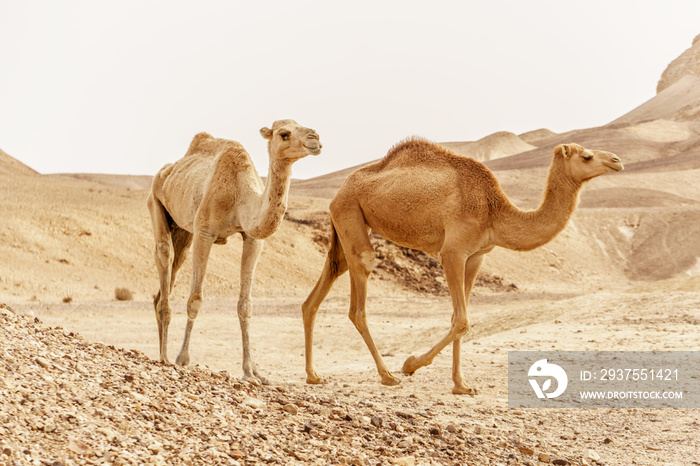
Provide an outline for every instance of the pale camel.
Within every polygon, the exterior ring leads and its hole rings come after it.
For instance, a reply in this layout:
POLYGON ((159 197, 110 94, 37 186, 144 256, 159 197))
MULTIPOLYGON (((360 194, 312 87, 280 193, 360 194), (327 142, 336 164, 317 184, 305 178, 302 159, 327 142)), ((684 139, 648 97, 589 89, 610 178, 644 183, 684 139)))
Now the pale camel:
POLYGON ((243 342, 243 365, 244 379, 267 382, 258 372, 251 355, 249 340, 249 321, 252 312, 251 293, 254 272, 263 247, 263 240, 277 231, 286 212, 292 164, 309 154, 318 155, 322 146, 316 131, 301 126, 293 120, 282 120, 260 130, 261 135, 268 140, 269 172, 264 186, 245 148, 237 142, 213 137, 206 133, 196 134, 185 156, 173 164, 166 165, 155 176, 147 203, 151 216, 156 244, 155 259, 160 281, 160 288, 154 300, 154 304, 159 333, 160 361, 168 362, 167 351, 168 329, 171 318, 171 311, 168 298, 178 271, 186 257, 189 246, 193 245, 191 288, 187 306, 188 317, 183 344, 176 361, 180 366, 189 364, 189 346, 192 327, 202 304, 202 284, 212 244, 225 244, 229 236, 240 232, 243 238, 241 266, 241 288, 237 307, 243 342))
POLYGON ((368 278, 374 267, 375 255, 368 236, 370 229, 399 245, 424 251, 440 258, 453 303, 453 315, 449 333, 426 353, 418 357, 410 356, 403 365, 403 372, 408 375, 429 364, 446 345, 453 342, 453 359, 452 374, 455 394, 477 394, 465 383, 460 364, 461 340, 470 328, 467 310, 469 295, 485 254, 497 246, 515 250, 530 250, 551 241, 566 225, 577 205, 583 183, 607 172, 618 172, 624 168, 618 157, 609 152, 586 149, 576 144, 559 145, 555 148, 542 203, 537 210, 522 211, 509 201, 492 172, 484 165, 470 158, 460 156, 439 145, 419 139, 411 139, 396 146, 381 160, 356 171, 348 177, 330 203, 331 241, 327 259, 319 280, 302 307, 304 321, 307 383, 323 383, 313 365, 313 330, 317 311, 337 278, 349 269, 351 284, 350 318, 363 338, 374 359, 383 384, 394 385, 401 383, 388 369, 376 348, 367 325, 365 304, 368 278))

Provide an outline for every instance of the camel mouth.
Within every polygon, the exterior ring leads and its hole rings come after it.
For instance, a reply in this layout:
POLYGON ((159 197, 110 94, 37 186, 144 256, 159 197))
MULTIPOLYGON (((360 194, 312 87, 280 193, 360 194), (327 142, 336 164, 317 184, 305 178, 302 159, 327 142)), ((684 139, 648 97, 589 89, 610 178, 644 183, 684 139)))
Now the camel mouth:
POLYGON ((316 156, 320 154, 321 152, 321 147, 311 147, 305 146, 305 148, 309 153, 310 154, 316 156))
POLYGON ((604 163, 604 164, 609 170, 610 171, 615 173, 619 172, 623 170, 623 167, 621 163, 616 164, 612 164, 604 163))

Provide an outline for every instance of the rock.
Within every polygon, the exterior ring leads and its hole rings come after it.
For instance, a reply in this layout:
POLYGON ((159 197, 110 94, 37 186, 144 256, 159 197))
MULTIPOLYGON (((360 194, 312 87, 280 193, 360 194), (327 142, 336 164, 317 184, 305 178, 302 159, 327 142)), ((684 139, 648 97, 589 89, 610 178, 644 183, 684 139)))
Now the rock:
POLYGON ((542 453, 538 455, 538 460, 541 462, 545 463, 549 463, 551 459, 550 455, 545 453, 542 453))
POLYGON ((288 413, 295 416, 297 415, 299 411, 297 406, 293 404, 289 403, 290 404, 286 404, 283 406, 283 410, 288 413))
POLYGON ((535 452, 534 451, 531 447, 524 445, 518 445, 518 448, 521 453, 525 455, 530 456, 534 455, 535 452))
POLYGON ((79 440, 74 439, 70 439, 67 445, 67 449, 81 456, 91 456, 93 453, 91 448, 85 443, 79 440))
POLYGON ((242 404, 256 410, 259 409, 263 408, 265 406, 264 402, 260 400, 250 396, 248 396, 243 400, 242 404))
POLYGON ((164 449, 163 445, 157 442, 154 442, 147 447, 150 452, 155 455, 156 455, 160 453, 165 450, 164 449))
POLYGON ((37 357, 34 361, 42 367, 46 369, 50 368, 52 365, 51 361, 48 360, 48 359, 41 357, 37 357))
POLYGON ((95 432, 103 434, 107 439, 107 441, 111 443, 118 435, 116 432, 110 429, 104 428, 97 428, 95 432))
POLYGON ((410 448, 413 444, 413 438, 411 437, 407 437, 403 439, 397 444, 398 448, 405 449, 406 449, 410 448))
POLYGON ((348 417, 347 412, 343 409, 339 407, 333 407, 331 411, 333 415, 334 415, 342 419, 351 420, 349 419, 345 419, 348 417))
POLYGON ((600 459, 600 455, 596 452, 594 450, 588 449, 584 458, 590 460, 594 462, 598 462, 600 459))
POLYGON ((415 466, 416 462, 416 461, 415 457, 411 456, 407 456, 405 457, 397 458, 392 461, 392 465, 393 464, 397 466, 415 466))
POLYGON ((561 458, 557 458, 552 460, 552 464, 562 466, 566 466, 570 464, 568 460, 561 458))
POLYGON ((432 436, 440 436, 442 435, 442 431, 440 427, 438 426, 433 426, 431 427, 430 427, 429 431, 432 436))
POLYGON ((383 421, 381 417, 378 417, 376 416, 371 418, 371 425, 372 425, 377 428, 381 428, 383 424, 383 421))

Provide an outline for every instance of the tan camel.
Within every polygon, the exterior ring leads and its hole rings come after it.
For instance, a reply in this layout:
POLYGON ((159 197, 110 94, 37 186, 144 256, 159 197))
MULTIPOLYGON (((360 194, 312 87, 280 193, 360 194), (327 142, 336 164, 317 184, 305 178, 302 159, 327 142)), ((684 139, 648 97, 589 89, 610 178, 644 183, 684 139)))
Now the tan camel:
POLYGON ((251 356, 249 341, 249 321, 252 312, 251 293, 254 272, 263 247, 263 239, 277 232, 286 211, 292 164, 309 154, 318 155, 322 147, 317 133, 291 120, 282 120, 260 130, 261 135, 268 140, 269 173, 264 186, 245 148, 239 142, 215 138, 206 133, 196 134, 185 156, 173 164, 166 165, 155 176, 147 203, 151 216, 156 244, 155 259, 160 281, 160 288, 154 300, 154 304, 158 326, 161 361, 168 362, 167 351, 168 327, 172 316, 168 298, 178 271, 184 261, 191 243, 193 248, 191 288, 187 306, 188 317, 183 345, 175 363, 183 366, 189 363, 189 345, 192 328, 202 303, 202 284, 212 244, 226 244, 227 237, 240 232, 243 238, 241 266, 241 286, 238 304, 238 313, 243 345, 243 365, 244 379, 266 381, 258 372, 251 356))
POLYGON ((429 364, 446 345, 453 343, 453 394, 477 394, 464 381, 460 364, 461 340, 470 327, 467 311, 469 295, 485 254, 497 246, 520 251, 533 249, 550 241, 563 229, 577 206, 579 192, 584 182, 608 172, 618 172, 624 168, 618 157, 610 152, 589 150, 575 144, 559 145, 555 148, 542 203, 537 210, 522 211, 509 201, 492 172, 484 165, 470 158, 460 156, 439 145, 418 139, 411 139, 396 146, 381 160, 356 171, 348 177, 331 202, 331 242, 325 266, 317 283, 302 307, 304 319, 307 383, 324 383, 314 369, 312 341, 315 318, 320 305, 339 276, 349 269, 351 285, 350 319, 362 336, 374 359, 383 385, 397 385, 400 380, 390 373, 376 348, 367 325, 365 304, 368 278, 374 267, 375 255, 368 236, 369 229, 398 244, 438 256, 443 266, 453 305, 453 315, 449 333, 426 353, 418 357, 410 356, 403 365, 403 372, 408 375, 429 364))

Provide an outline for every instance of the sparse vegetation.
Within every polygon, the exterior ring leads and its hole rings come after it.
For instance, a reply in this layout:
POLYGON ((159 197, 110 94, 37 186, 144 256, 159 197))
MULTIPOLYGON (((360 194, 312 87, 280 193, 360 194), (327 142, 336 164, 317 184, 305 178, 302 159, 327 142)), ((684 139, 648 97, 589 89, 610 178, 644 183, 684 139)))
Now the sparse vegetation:
POLYGON ((115 287, 115 296, 116 300, 121 301, 129 301, 133 300, 133 295, 131 291, 127 288, 121 288, 117 287, 116 289, 115 287))
POLYGON ((67 296, 62 299, 63 304, 64 303, 70 303, 72 302, 72 298, 71 296, 67 296))

